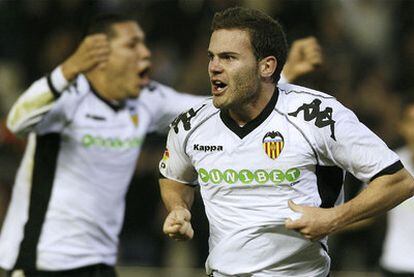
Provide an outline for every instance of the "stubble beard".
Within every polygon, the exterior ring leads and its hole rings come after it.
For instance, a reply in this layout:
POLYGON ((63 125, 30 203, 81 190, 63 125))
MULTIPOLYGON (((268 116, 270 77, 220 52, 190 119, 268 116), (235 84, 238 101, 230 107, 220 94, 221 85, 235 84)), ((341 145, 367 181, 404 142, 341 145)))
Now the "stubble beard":
POLYGON ((255 74, 246 75, 248 74, 243 74, 236 77, 235 76, 233 84, 239 84, 233 88, 228 87, 228 91, 226 91, 227 97, 223 100, 213 97, 213 103, 216 108, 236 111, 241 109, 250 103, 255 101, 258 96, 258 92, 261 86, 260 83, 260 78, 255 74))

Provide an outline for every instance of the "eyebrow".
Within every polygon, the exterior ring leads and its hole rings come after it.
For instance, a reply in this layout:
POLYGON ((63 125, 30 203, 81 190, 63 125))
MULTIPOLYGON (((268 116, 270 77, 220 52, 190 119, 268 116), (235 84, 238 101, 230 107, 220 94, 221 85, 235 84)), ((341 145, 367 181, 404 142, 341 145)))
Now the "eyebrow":
MULTIPOLYGON (((220 52, 215 55, 220 56, 231 55, 235 55, 239 56, 240 54, 236 52, 228 51, 223 51, 225 52, 220 52)), ((209 50, 208 51, 208 55, 214 55, 214 53, 209 50)))
POLYGON ((132 37, 128 38, 126 42, 129 43, 138 43, 145 42, 145 38, 137 36, 132 37))

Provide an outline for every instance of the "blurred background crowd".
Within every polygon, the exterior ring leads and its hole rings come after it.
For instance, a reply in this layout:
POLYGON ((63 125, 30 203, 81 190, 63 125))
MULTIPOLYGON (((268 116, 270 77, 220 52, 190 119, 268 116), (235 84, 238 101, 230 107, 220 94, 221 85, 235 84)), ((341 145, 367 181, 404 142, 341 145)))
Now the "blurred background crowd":
MULTIPOLYGON (((152 72, 153 79, 172 86, 178 90, 208 96, 210 89, 207 68, 207 52, 210 23, 214 12, 235 5, 247 6, 260 9, 278 19, 285 28, 289 43, 298 38, 314 35, 319 41, 324 51, 324 65, 317 71, 294 82, 332 94, 357 114, 360 120, 386 141, 391 148, 399 147, 402 139, 398 136, 397 127, 402 103, 414 95, 414 1, 404 0, 206 0, 0 0, 0 226, 9 200, 15 173, 25 145, 24 139, 15 137, 6 130, 4 122, 11 105, 27 86, 60 63, 71 53, 82 38, 84 26, 94 15, 103 12, 126 12, 134 14, 146 33, 148 45, 152 52, 153 67, 152 72)), ((119 263, 126 265, 203 267, 207 251, 207 237, 208 227, 203 214, 201 200, 197 199, 193 218, 196 235, 194 240, 186 244, 170 242, 162 233, 162 221, 165 215, 160 199, 157 182, 158 176, 157 165, 164 146, 164 136, 153 134, 148 138, 139 161, 134 179, 128 194, 126 217, 122 233, 119 263)), ((349 232, 331 236, 330 249, 334 270, 377 271, 385 228, 384 219, 379 219, 375 224, 349 232)), ((346 197, 351 197, 359 191, 361 185, 351 176, 347 176, 346 197)))

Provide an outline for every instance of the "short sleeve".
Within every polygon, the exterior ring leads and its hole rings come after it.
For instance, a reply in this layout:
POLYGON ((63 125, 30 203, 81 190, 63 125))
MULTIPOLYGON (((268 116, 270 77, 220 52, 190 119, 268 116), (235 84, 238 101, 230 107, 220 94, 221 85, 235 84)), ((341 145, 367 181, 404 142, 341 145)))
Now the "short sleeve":
POLYGON ((197 185, 197 173, 193 166, 189 157, 185 152, 183 140, 184 140, 180 133, 176 132, 172 127, 168 135, 166 149, 162 158, 159 164, 159 169, 162 176, 169 179, 177 181, 183 183, 193 185, 197 185))
POLYGON ((376 135, 363 124, 358 119, 354 113, 335 100, 326 101, 325 106, 320 108, 321 114, 315 121, 316 131, 314 138, 317 150, 319 162, 323 165, 336 165, 346 170, 362 181, 367 182, 383 174, 391 174, 402 168, 398 155, 388 148, 388 146, 376 135))
POLYGON ((174 89, 153 81, 150 86, 143 91, 140 96, 140 101, 150 112, 152 116, 151 124, 149 128, 149 132, 168 133, 168 127, 178 115, 205 100, 208 97, 188 94, 175 91, 174 89))

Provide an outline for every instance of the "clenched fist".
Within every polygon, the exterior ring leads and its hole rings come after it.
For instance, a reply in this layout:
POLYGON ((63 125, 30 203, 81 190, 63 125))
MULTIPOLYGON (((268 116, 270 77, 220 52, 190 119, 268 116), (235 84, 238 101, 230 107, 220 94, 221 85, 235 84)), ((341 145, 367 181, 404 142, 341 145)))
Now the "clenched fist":
POLYGON ((323 62, 323 57, 321 48, 316 38, 312 37, 301 39, 294 41, 291 47, 282 73, 286 79, 290 82, 301 76, 311 72, 318 68, 323 62))
POLYGON ((190 222, 191 218, 191 214, 188 209, 180 208, 179 209, 175 209, 170 212, 166 218, 163 226, 163 230, 166 235, 175 240, 181 241, 188 240, 193 238, 194 232, 190 222))

